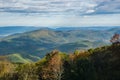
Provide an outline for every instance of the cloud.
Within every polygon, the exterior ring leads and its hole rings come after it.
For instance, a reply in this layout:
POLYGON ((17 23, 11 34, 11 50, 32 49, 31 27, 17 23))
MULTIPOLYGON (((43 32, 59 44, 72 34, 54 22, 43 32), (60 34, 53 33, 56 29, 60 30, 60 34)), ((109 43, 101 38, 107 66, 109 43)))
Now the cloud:
POLYGON ((92 12, 97 5, 98 4, 94 1, 90 0, 0 0, 0 12, 4 12, 17 13, 36 13, 49 15, 48 14, 64 15, 72 14, 73 15, 79 15, 87 13, 90 13, 88 12, 92 13, 92 12))
POLYGON ((101 14, 108 13, 120 13, 120 0, 0 0, 0 12, 4 12, 17 13, 36 13, 49 15, 48 14, 66 15, 70 14, 75 15, 82 15, 88 13, 86 14, 91 13, 101 14))
POLYGON ((113 13, 120 13, 120 0, 95 0, 98 4, 95 9, 96 11, 96 13, 101 14, 105 14, 108 13, 106 14, 113 13))
POLYGON ((86 13, 92 13, 96 11, 94 10, 90 10, 86 11, 86 13))
POLYGON ((38 25, 47 26, 84 26, 105 25, 120 25, 120 19, 118 19, 120 16, 120 0, 0 0, 0 25, 35 25, 40 26, 38 25))
POLYGON ((80 16, 76 16, 66 15, 68 16, 63 15, 61 16, 57 15, 46 17, 48 16, 31 15, 22 15, 22 16, 18 14, 13 14, 11 13, 7 14, 9 13, 5 13, 1 15, 0 13, 0 26, 41 26, 45 27, 43 26, 48 27, 74 27, 89 26, 120 26, 120 14, 113 14, 97 15, 88 15, 80 16))

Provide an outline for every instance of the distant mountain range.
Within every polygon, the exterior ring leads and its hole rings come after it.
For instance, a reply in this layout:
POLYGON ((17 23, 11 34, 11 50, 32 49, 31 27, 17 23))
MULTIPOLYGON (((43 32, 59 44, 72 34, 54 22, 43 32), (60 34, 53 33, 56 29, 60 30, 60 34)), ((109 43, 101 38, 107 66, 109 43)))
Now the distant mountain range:
POLYGON ((27 26, 1 26, 0 29, 0 37, 3 37, 18 33, 22 33, 35 30, 41 29, 45 29, 58 31, 62 31, 75 30, 96 30, 94 31, 99 30, 97 31, 103 30, 107 30, 119 28, 119 26, 115 26, 115 28, 113 27, 61 27, 55 28, 41 27, 27 26))
POLYGON ((86 49, 101 46, 105 45, 109 45, 110 43, 109 41, 113 34, 117 32, 117 33, 120 32, 120 28, 118 27, 74 27, 76 28, 72 27, 57 28, 53 29, 51 28, 47 28, 29 27, 13 27, 12 26, 10 30, 9 28, 11 27, 6 27, 3 30, 4 26, 3 28, 0 28, 1 31, 4 31, 0 33, 2 36, 2 34, 4 35, 10 33, 8 34, 13 34, 8 36, 7 36, 0 39, 0 55, 6 55, 17 54, 21 56, 30 60, 35 61, 43 57, 49 52, 55 49, 60 50, 60 51, 70 53, 77 49, 81 50, 82 49, 86 49), (31 56, 35 57, 33 58, 29 57, 31 56))
POLYGON ((11 35, 17 33, 21 33, 34 30, 39 29, 39 27, 35 27, 29 26, 30 27, 18 26, 7 26, 3 27, 0 27, 0 37, 3 37, 11 35))

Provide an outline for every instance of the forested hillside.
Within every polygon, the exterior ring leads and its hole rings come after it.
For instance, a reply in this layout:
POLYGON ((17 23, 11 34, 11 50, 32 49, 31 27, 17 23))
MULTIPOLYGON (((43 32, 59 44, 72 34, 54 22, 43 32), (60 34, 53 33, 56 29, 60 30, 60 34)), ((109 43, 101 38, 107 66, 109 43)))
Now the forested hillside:
POLYGON ((54 28, 56 29, 51 28, 47 28, 39 27, 40 28, 34 27, 1 27, 0 30, 1 30, 0 35, 2 32, 6 34, 10 31, 11 32, 17 31, 15 32, 20 32, 22 33, 10 35, 2 38, 0 40, 0 55, 3 56, 7 56, 8 59, 13 62, 32 62, 37 61, 44 57, 45 55, 51 51, 57 49, 55 50, 59 50, 62 52, 69 53, 73 53, 73 52, 78 49, 81 50, 85 49, 84 50, 91 48, 94 48, 100 46, 109 45, 110 43, 110 39, 113 35, 114 33, 118 33, 120 32, 120 28, 118 27, 81 27, 72 27, 54 28), (32 31, 28 31, 30 30, 34 30, 32 31), (33 29, 38 29, 36 30, 33 29))
POLYGON ((43 58, 46 54, 47 53, 55 49, 59 50, 63 52, 70 53, 75 51, 73 50, 80 49, 86 49, 101 46, 109 44, 109 40, 113 33, 112 32, 108 32, 103 30, 104 31, 98 30, 100 31, 92 30, 79 30, 81 29, 75 30, 63 30, 55 29, 57 30, 47 29, 39 29, 41 30, 37 30, 29 32, 18 34, 16 34, 0 39, 0 55, 4 55, 19 54, 21 57, 29 59, 33 61, 39 60, 37 59, 39 58, 35 59, 36 56, 40 58, 43 58), (30 56, 34 56, 34 59, 28 57, 30 56))
POLYGON ((43 58, 39 61, 38 62, 22 64, 20 63, 14 63, 14 64, 5 59, 5 57, 1 57, 0 68, 0 80, 120 80, 120 44, 114 44, 110 46, 108 46, 98 47, 98 48, 86 50, 76 50, 74 53, 68 54, 55 50, 49 53, 43 58))

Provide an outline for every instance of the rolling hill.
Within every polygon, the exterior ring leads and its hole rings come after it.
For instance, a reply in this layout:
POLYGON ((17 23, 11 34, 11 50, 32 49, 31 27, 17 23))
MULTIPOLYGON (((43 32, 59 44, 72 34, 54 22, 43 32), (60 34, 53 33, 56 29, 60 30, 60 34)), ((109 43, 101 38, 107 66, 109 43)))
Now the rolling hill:
MULTIPOLYGON (((37 57, 41 58, 43 57, 49 52, 56 49, 61 51, 64 52, 68 52, 66 53, 72 52, 77 49, 86 49, 101 46, 110 44, 109 40, 116 31, 119 32, 118 27, 115 29, 114 30, 112 26, 111 28, 100 29, 100 30, 96 28, 80 29, 76 29, 71 28, 71 30, 66 30, 58 29, 50 29, 48 28, 40 29, 28 32, 23 33, 15 34, 5 37, 1 39, 0 40, 0 55, 8 55, 17 53, 21 55, 22 57, 27 58, 31 55, 37 57)), ((38 58, 36 60, 31 58, 34 61, 38 60, 38 58)))

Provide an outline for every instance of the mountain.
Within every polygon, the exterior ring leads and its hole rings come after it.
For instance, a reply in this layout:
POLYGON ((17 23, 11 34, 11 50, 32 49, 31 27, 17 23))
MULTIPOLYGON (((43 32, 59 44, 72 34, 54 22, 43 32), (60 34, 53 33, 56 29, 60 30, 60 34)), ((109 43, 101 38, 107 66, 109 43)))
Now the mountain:
POLYGON ((70 53, 74 52, 74 50, 79 49, 86 49, 98 47, 98 46, 109 45, 110 43, 109 41, 112 36, 115 32, 118 32, 120 28, 119 27, 113 28, 115 27, 108 27, 101 29, 99 28, 101 27, 88 27, 90 28, 86 29, 80 28, 78 29, 68 28, 72 30, 63 30, 56 28, 57 29, 46 28, 42 28, 32 31, 30 31, 22 33, 10 35, 0 39, 0 55, 7 55, 14 54, 18 53, 19 54, 24 58, 28 58, 30 56, 34 56, 35 58, 29 58, 30 60, 35 61, 39 59, 40 58, 44 57, 48 52, 56 49, 57 50, 61 50, 59 51, 70 53), (36 58, 37 56, 37 59, 34 59, 36 58))
POLYGON ((87 27, 59 27, 54 30, 63 30, 61 31, 66 30, 64 31, 73 30, 91 30, 98 31, 111 30, 114 28, 119 28, 119 26, 104 26, 106 27, 100 26, 93 26, 95 27, 91 26, 93 27, 89 26, 90 27, 85 26, 87 27))
POLYGON ((36 30, 41 28, 43 27, 39 27, 27 26, 1 26, 0 29, 0 38, 8 36, 14 34, 19 33, 23 33, 24 32, 36 30))

